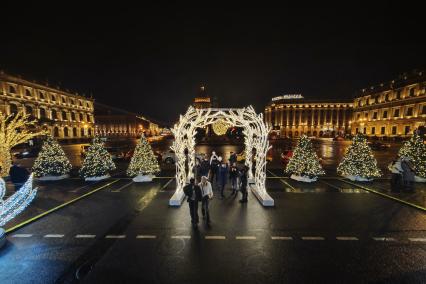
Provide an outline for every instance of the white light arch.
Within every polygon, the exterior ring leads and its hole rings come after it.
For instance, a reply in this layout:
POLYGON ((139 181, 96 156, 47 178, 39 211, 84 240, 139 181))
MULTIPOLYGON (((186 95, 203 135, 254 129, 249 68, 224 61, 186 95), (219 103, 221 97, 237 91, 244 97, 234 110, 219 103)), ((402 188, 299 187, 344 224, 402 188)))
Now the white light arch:
POLYGON ((171 148, 176 153, 176 190, 168 204, 172 206, 180 206, 184 197, 183 188, 194 173, 190 170, 186 171, 185 166, 186 158, 185 151, 187 148, 188 158, 188 169, 192 169, 195 164, 195 152, 197 128, 203 128, 219 120, 222 120, 231 126, 239 127, 243 128, 243 133, 245 137, 245 153, 246 157, 245 162, 249 169, 249 180, 253 183, 251 187, 256 195, 264 206, 273 206, 275 201, 267 194, 265 186, 266 174, 266 156, 268 151, 271 147, 268 140, 269 126, 264 123, 262 114, 257 114, 252 106, 241 108, 216 108, 196 109, 190 106, 185 114, 180 116, 179 120, 172 129, 175 139, 171 148), (256 148, 255 160, 255 172, 253 177, 253 173, 252 152, 256 148))

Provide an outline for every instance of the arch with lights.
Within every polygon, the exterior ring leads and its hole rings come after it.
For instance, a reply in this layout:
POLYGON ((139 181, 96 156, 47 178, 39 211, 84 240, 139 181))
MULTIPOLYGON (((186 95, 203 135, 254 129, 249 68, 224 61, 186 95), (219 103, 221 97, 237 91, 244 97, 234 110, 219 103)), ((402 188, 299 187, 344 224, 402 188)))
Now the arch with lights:
POLYGON ((174 206, 180 206, 184 198, 183 188, 189 181, 193 175, 192 171, 187 171, 185 166, 186 160, 186 152, 188 157, 188 169, 192 169, 195 164, 195 152, 197 128, 203 128, 209 125, 219 122, 223 125, 239 127, 243 128, 243 132, 245 139, 245 164, 249 169, 249 185, 255 195, 264 206, 274 206, 274 200, 270 197, 265 188, 266 174, 266 156, 268 151, 271 147, 268 140, 269 126, 265 124, 261 113, 257 114, 252 106, 241 108, 215 108, 197 109, 190 106, 184 115, 181 115, 179 120, 172 129, 175 139, 171 148, 175 152, 176 158, 176 191, 169 201, 169 205, 174 206), (253 159, 255 164, 255 172, 253 175, 253 159), (256 149, 255 153, 253 158, 253 149, 256 149))

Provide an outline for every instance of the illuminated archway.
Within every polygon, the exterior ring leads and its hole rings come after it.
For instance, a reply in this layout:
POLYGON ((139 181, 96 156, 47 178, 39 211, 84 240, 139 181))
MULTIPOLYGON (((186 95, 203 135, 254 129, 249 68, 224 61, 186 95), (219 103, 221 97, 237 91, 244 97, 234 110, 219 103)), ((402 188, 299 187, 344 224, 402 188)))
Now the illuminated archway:
POLYGON ((195 152, 197 128, 203 128, 218 121, 222 121, 228 125, 243 128, 243 133, 245 137, 245 163, 249 170, 249 174, 250 186, 256 196, 264 206, 273 206, 275 201, 268 195, 265 188, 266 174, 266 156, 268 151, 271 147, 268 140, 269 126, 264 123, 262 114, 257 114, 252 106, 241 108, 216 108, 196 109, 190 106, 185 114, 180 116, 179 122, 176 123, 172 129, 175 139, 171 148, 176 153, 176 190, 168 204, 172 206, 180 206, 184 198, 183 188, 188 182, 193 175, 192 171, 186 171, 185 163, 186 159, 185 151, 187 148, 188 164, 188 169, 192 169, 195 164, 195 152), (255 171, 254 176, 252 171, 253 165, 253 149, 256 149, 254 158, 255 166, 255 171))

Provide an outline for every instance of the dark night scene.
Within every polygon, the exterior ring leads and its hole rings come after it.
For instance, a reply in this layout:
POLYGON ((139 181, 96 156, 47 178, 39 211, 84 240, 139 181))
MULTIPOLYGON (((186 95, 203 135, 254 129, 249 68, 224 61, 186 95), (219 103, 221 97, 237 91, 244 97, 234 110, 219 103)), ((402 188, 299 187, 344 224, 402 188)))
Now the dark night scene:
POLYGON ((132 3, 116 2, 4 2, 1 9, 0 80, 0 283, 112 283, 229 284, 324 283, 426 283, 426 12, 419 1, 373 1, 309 2, 305 1, 257 2, 220 1, 212 2, 157 1, 132 3))

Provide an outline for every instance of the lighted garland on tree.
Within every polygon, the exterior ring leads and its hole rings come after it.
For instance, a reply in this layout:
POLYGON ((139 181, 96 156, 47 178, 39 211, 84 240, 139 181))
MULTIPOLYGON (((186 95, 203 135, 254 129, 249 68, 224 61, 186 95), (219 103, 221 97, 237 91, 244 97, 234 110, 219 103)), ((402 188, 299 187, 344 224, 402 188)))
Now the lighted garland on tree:
POLYGON ((152 150, 152 149, 144 135, 143 134, 135 148, 135 150, 130 162, 127 172, 128 176, 135 176, 132 181, 138 182, 142 182, 151 181, 154 174, 160 172, 160 168, 157 160, 152 150))
POLYGON ((406 141, 401 148, 398 153, 400 157, 408 157, 414 166, 415 174, 415 182, 426 182, 426 144, 424 144, 422 137, 415 133, 410 140, 406 141))
POLYGON ((316 181, 319 175, 324 175, 325 173, 320 164, 318 157, 313 148, 312 144, 310 140, 306 135, 302 135, 299 140, 292 157, 289 162, 285 170, 286 173, 291 174, 291 178, 295 180, 306 182, 311 182, 316 181))
POLYGON ((48 136, 44 142, 41 150, 37 158, 34 163, 32 170, 35 176, 42 180, 56 180, 66 178, 72 167, 62 148, 55 139, 50 136, 48 136))
POLYGON ((342 161, 339 165, 337 169, 338 174, 348 178, 355 181, 369 181, 373 179, 382 175, 380 170, 377 165, 377 161, 374 156, 369 146, 368 146, 366 138, 358 134, 353 138, 352 144, 347 150, 344 157, 342 161))
POLYGON ((104 147, 103 143, 99 137, 95 137, 92 143, 87 152, 81 169, 80 170, 80 175, 87 181, 99 180, 104 179, 109 177, 109 172, 116 168, 111 156, 104 147))

